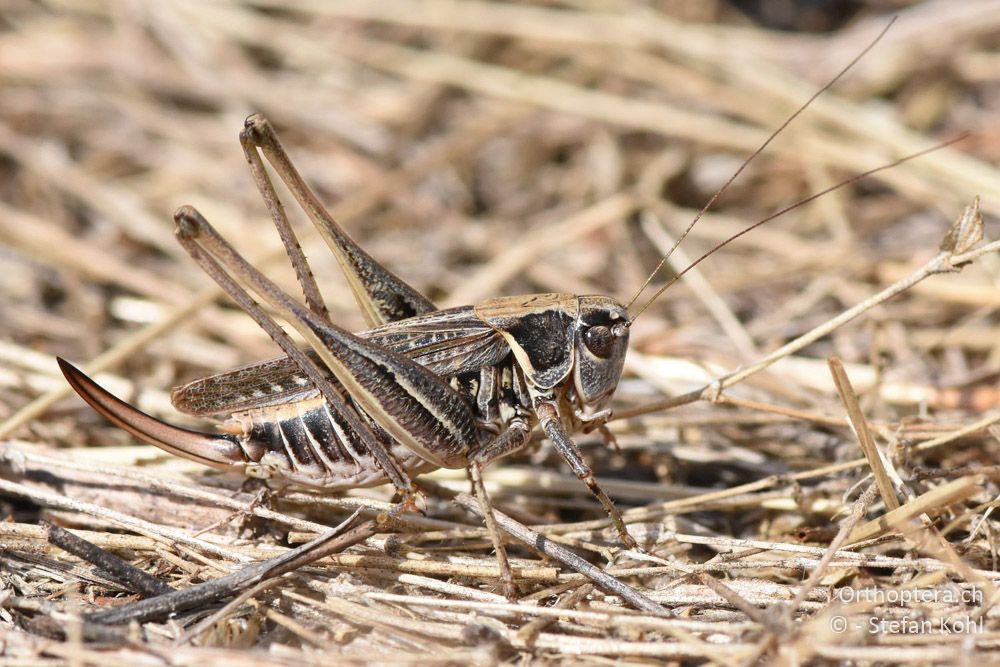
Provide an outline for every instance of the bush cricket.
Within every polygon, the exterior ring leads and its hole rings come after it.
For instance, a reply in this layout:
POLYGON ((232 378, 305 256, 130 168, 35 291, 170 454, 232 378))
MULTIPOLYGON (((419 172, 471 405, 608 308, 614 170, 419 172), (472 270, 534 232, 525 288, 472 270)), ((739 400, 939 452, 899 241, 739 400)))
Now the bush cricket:
MULTIPOLYGON (((613 503, 600 486, 570 434, 595 428, 606 434, 607 405, 621 377, 631 323, 665 288, 661 289, 634 315, 609 296, 550 293, 496 298, 473 305, 442 310, 371 257, 331 217, 293 165, 270 124, 260 115, 249 116, 239 138, 256 184, 282 240, 304 295, 304 304, 288 294, 251 265, 191 206, 180 207, 174 215, 177 238, 196 263, 269 334, 286 356, 220 373, 174 389, 171 399, 177 410, 197 416, 231 415, 220 433, 203 433, 166 424, 117 399, 63 359, 58 362, 70 385, 99 413, 140 440, 200 463, 332 490, 392 483, 408 503, 414 499, 413 476, 437 468, 467 468, 497 553, 505 594, 515 597, 514 582, 482 478, 483 466, 527 445, 535 428, 540 429, 605 509, 625 549, 639 548, 613 503), (264 165, 266 159, 335 255, 370 329, 353 334, 335 325, 264 165), (252 292, 298 331, 309 345, 303 350, 255 300, 252 292)), ((734 178, 809 102, 805 103, 753 153, 701 211, 706 211, 734 178)), ((748 227, 690 264, 690 269, 713 251, 777 214, 748 227)), ((859 56, 819 92, 827 90, 859 56)), ((778 213, 814 199, 820 192, 778 213)))

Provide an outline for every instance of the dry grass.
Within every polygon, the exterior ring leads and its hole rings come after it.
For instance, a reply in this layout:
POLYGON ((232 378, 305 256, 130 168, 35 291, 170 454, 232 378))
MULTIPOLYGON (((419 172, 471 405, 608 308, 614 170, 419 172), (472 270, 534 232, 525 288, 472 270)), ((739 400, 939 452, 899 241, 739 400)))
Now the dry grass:
MULTIPOLYGON (((498 594, 496 565, 478 516, 446 498, 469 489, 462 470, 431 473, 426 513, 330 558, 255 587, 237 600, 118 631, 81 624, 81 615, 137 599, 110 576, 48 543, 42 521, 57 522, 178 589, 213 580, 306 541, 361 508, 369 514, 390 508, 387 488, 323 498, 292 492, 261 505, 252 487, 139 446, 84 407, 57 373, 55 354, 86 364, 114 393, 176 423, 167 395, 173 384, 275 354, 270 341, 199 273, 171 236, 170 212, 193 203, 246 253, 291 287, 294 283, 235 141, 245 115, 263 111, 277 127, 293 158, 337 216, 372 254, 443 306, 524 292, 606 293, 627 301, 698 209, 772 129, 864 47, 889 19, 869 9, 829 36, 764 31, 716 3, 667 1, 655 12, 642 2, 507 4, 467 1, 129 3, 8 1, 0 6, 0 487, 0 664, 171 664, 488 663, 503 661, 786 663, 850 660, 890 663, 974 662, 996 652, 1000 630, 995 504, 1000 474, 1000 263, 994 249, 1000 200, 998 1, 901 3, 897 25, 843 81, 816 101, 734 184, 681 247, 690 258, 749 223, 849 176, 970 131, 968 140, 831 193, 739 240, 687 276, 638 319, 613 425, 621 452, 581 435, 584 450, 648 553, 620 552, 601 510, 545 443, 487 470, 487 484, 500 510, 618 579, 663 611, 638 611, 567 564, 510 540, 522 600, 512 605, 498 594), (980 195, 987 241, 938 249, 951 224, 980 195)), ((338 322, 357 330, 363 324, 335 266, 308 233, 307 249, 338 322)))

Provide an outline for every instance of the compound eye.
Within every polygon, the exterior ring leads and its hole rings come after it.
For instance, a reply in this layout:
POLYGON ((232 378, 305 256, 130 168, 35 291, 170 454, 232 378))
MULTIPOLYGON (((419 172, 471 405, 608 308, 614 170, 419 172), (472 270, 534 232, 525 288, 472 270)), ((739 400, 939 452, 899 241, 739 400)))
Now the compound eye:
POLYGON ((594 355, 601 358, 607 358, 611 355, 615 341, 615 337, 610 328, 602 325, 597 325, 589 328, 584 335, 584 341, 587 348, 594 355))

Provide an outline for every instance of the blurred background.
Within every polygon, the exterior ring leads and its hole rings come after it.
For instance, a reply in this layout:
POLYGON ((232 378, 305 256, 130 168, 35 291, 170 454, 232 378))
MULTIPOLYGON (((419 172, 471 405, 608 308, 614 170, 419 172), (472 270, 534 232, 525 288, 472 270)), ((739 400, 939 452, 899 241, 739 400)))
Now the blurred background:
MULTIPOLYGON (((626 303, 640 287, 667 246, 767 135, 867 46, 895 15, 898 20, 866 57, 787 128, 722 196, 673 258, 681 266, 742 227, 854 174, 967 133, 962 142, 828 194, 730 245, 698 268, 705 281, 677 284, 638 320, 620 403, 632 403, 683 390, 755 359, 903 276, 935 253, 949 223, 979 194, 991 231, 1000 204, 998 99, 1000 2, 705 2, 701 1, 501 3, 444 0, 364 2, 35 2, 6 0, 0 16, 0 420, 31 403, 48 418, 8 421, 2 432, 54 444, 129 443, 68 394, 51 356, 95 360, 112 390, 155 413, 177 418, 166 400, 170 386, 276 353, 264 333, 219 295, 172 238, 171 212, 192 203, 245 253, 291 289, 296 288, 236 140, 246 115, 261 111, 271 119, 300 170, 350 232, 382 262, 442 305, 466 304, 495 295, 548 291, 611 294, 626 303)), ((782 372, 755 382, 771 399, 826 408, 832 399, 823 358, 836 353, 853 364, 863 390, 881 383, 883 397, 872 405, 888 416, 959 406, 941 391, 963 391, 989 404, 999 367, 997 257, 987 257, 961 275, 931 280, 816 344, 782 372)), ((357 329, 363 323, 333 261, 303 223, 303 238, 338 323, 357 329)))
MULTIPOLYGON (((294 293, 297 288, 236 139, 246 116, 260 111, 272 121, 297 167, 338 219, 372 255, 442 306, 468 304, 492 296, 539 292, 600 293, 631 301, 675 238, 768 135, 897 20, 865 57, 786 128, 728 188, 653 282, 654 286, 739 229, 840 181, 965 134, 963 141, 824 195, 727 246, 657 300, 638 320, 615 409, 635 417, 612 422, 621 452, 580 437, 605 487, 626 508, 854 459, 860 455, 825 365, 831 354, 843 358, 881 445, 896 458, 913 495, 930 488, 905 468, 912 462, 954 470, 992 464, 1000 454, 996 432, 983 431, 912 460, 909 447, 964 427, 1000 406, 1000 262, 994 253, 957 274, 931 278, 726 393, 747 402, 739 409, 705 403, 641 415, 642 405, 689 390, 751 362, 894 283, 935 255, 951 222, 979 195, 989 238, 1000 236, 1000 1, 559 0, 509 3, 463 0, 126 2, 0 0, 0 440, 8 446, 95 462, 183 464, 135 444, 73 396, 55 367, 55 354, 86 365, 116 394, 169 421, 192 424, 169 405, 170 387, 277 353, 265 335, 214 288, 173 239, 171 214, 180 204, 193 204, 247 256, 294 293)), ((681 529, 728 537, 793 538, 828 529, 864 469, 773 488, 771 495, 682 517, 681 529)), ((494 501, 540 523, 602 518, 601 510, 545 446, 488 470, 494 501)), ((186 505, 74 482, 73 472, 5 467, 4 476, 167 524, 226 526, 229 509, 190 515, 186 505)), ((357 331, 364 324, 335 264, 288 196, 284 197, 337 323, 357 331)), ((103 519, 4 500, 2 514, 26 525, 55 516, 65 525, 110 528, 103 519)), ((440 471, 435 479, 465 490, 463 471, 440 471)), ((964 552, 990 569, 989 543, 964 552)), ((479 524, 443 504, 429 514, 479 524)), ((388 499, 388 489, 361 492, 388 499)))

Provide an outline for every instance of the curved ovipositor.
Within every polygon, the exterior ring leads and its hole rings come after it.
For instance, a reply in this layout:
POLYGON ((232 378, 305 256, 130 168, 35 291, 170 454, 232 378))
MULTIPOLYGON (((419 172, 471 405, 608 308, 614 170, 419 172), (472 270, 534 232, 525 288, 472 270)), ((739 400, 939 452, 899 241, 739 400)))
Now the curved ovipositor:
MULTIPOLYGON (((229 433, 210 434, 179 427, 160 421, 113 396, 74 366, 62 359, 58 359, 61 370, 74 390, 101 415, 142 441, 174 454, 210 466, 243 472, 248 475, 268 479, 276 478, 307 486, 332 490, 379 485, 389 480, 361 439, 339 413, 332 411, 322 398, 318 397, 234 413, 225 426, 233 430, 229 433)), ((435 467, 393 439, 366 416, 368 426, 406 471, 417 474, 435 467)))
POLYGON ((60 369, 71 386, 96 411, 113 423, 142 441, 177 455, 203 464, 221 468, 240 468, 253 461, 253 457, 247 453, 235 435, 204 433, 171 425, 156 419, 112 395, 81 371, 62 358, 57 358, 60 369))

